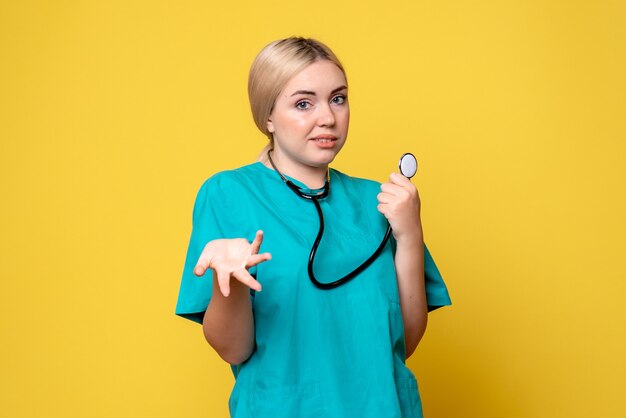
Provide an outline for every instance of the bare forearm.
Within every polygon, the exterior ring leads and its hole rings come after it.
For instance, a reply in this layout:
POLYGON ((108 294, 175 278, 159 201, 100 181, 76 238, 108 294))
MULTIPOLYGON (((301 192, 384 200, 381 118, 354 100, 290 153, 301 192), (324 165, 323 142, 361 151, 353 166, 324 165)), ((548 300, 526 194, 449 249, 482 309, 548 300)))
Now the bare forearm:
POLYGON ((254 322, 250 297, 250 289, 236 281, 231 281, 231 293, 227 298, 222 295, 214 278, 213 294, 203 320, 203 330, 206 339, 209 343, 224 360, 231 364, 239 364, 249 358, 255 348, 254 329, 254 322))
POLYGON ((426 329, 428 314, 424 278, 423 235, 420 229, 418 234, 408 239, 398 241, 396 250, 395 261, 399 293, 405 333, 406 357, 411 357, 426 329))

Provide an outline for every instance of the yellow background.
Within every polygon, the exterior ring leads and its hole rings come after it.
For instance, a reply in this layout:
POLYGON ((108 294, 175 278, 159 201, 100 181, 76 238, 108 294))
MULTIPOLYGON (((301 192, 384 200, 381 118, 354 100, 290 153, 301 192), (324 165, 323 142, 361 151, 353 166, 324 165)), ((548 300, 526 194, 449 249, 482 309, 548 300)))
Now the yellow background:
POLYGON ((287 2, 115 1, 2 1, 0 6, 0 107, 1 267, 0 416, 8 417, 225 417, 233 379, 230 370, 204 341, 200 327, 173 314, 190 229, 193 200, 201 183, 212 173, 252 162, 265 143, 251 119, 246 92, 247 70, 256 53, 269 41, 294 34, 318 38, 333 47, 348 71, 352 117, 348 143, 333 166, 348 173, 384 181, 402 152, 413 151, 421 165, 414 182, 420 191, 425 238, 449 286, 454 305, 431 314, 428 332, 409 363, 419 379, 426 417, 623 417, 626 409, 625 265, 626 9, 624 1, 346 1, 287 2))

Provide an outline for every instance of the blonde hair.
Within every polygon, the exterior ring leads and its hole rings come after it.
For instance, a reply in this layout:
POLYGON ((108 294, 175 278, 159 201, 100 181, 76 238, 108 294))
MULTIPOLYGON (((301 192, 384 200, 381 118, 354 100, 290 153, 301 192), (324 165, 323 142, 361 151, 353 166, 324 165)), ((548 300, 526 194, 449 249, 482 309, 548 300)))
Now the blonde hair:
POLYGON ((339 60, 329 47, 316 39, 297 37, 290 37, 272 42, 263 48, 256 57, 251 66, 248 79, 248 93, 253 119, 259 130, 268 137, 269 142, 262 151, 259 160, 265 160, 266 152, 273 147, 273 135, 267 130, 267 122, 272 112, 274 104, 279 94, 290 79, 312 63, 321 60, 329 60, 339 67, 345 76, 345 71, 339 60))

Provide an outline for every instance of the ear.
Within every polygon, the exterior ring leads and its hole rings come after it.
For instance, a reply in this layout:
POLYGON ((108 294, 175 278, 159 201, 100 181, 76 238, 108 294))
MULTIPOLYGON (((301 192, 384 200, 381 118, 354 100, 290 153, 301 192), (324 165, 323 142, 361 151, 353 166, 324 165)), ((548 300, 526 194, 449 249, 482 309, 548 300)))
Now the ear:
POLYGON ((272 119, 268 119, 266 125, 268 132, 273 133, 274 133, 275 129, 274 128, 273 122, 270 120, 272 119))

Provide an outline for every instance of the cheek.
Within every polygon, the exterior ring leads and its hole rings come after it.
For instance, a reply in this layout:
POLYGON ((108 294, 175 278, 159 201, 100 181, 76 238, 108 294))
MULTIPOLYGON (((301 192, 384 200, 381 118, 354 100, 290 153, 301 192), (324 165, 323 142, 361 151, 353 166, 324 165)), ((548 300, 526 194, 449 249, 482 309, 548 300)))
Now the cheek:
POLYGON ((301 116, 296 114, 294 115, 290 115, 290 117, 286 119, 286 128, 292 131, 298 131, 303 129, 307 129, 311 123, 309 119, 303 115, 301 116))
POLYGON ((350 117, 350 112, 348 111, 344 112, 342 112, 339 116, 339 123, 343 125, 344 125, 345 129, 348 126, 350 117))
POLYGON ((288 133, 294 135, 300 134, 304 135, 314 127, 315 123, 315 119, 312 115, 305 113, 300 114, 295 111, 291 112, 286 112, 275 116, 274 121, 275 128, 280 132, 288 133))

